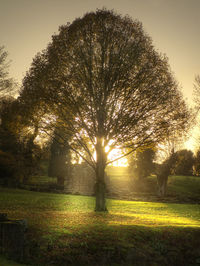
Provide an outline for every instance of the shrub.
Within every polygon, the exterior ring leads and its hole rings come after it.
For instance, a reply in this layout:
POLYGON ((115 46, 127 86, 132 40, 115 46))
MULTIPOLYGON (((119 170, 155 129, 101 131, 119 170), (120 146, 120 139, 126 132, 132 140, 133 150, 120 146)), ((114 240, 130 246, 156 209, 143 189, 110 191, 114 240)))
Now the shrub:
POLYGON ((187 150, 179 150, 181 151, 177 151, 174 156, 173 169, 173 173, 176 175, 192 175, 193 173, 193 166, 195 161, 194 160, 194 156, 192 152, 193 151, 187 150))
POLYGON ((13 177, 14 174, 16 169, 16 161, 14 157, 14 156, 7 152, 4 152, 0 150, 0 178, 6 178, 13 177))

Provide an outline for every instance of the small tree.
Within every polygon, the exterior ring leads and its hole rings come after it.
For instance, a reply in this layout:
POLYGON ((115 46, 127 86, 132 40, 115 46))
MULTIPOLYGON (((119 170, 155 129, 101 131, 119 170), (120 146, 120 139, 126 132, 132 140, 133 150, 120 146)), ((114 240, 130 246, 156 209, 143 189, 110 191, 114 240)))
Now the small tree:
POLYGON ((200 176, 200 150, 198 150, 195 156, 194 161, 194 174, 198 176, 200 176))
POLYGON ((4 152, 0 150, 0 177, 1 181, 0 182, 4 184, 8 184, 8 180, 12 180, 12 182, 15 178, 16 170, 17 168, 16 161, 13 155, 7 152, 4 152))
POLYGON ((8 53, 4 50, 4 46, 0 46, 0 97, 4 97, 4 96, 12 93, 12 96, 15 92, 16 94, 17 86, 13 79, 11 78, 9 78, 8 73, 9 63, 7 60, 8 53))
POLYGON ((195 160, 193 152, 189 150, 184 149, 184 150, 177 151, 174 155, 174 159, 173 174, 180 175, 192 175, 193 173, 193 166, 195 162, 195 160))
POLYGON ((105 190, 105 167, 112 161, 108 161, 108 154, 113 148, 129 149, 128 155, 141 147, 160 140, 164 138, 167 131, 184 128, 187 124, 188 112, 180 92, 177 88, 177 84, 170 71, 166 57, 155 51, 151 39, 144 31, 141 23, 128 17, 122 17, 111 11, 102 9, 86 14, 82 19, 78 18, 72 23, 60 27, 59 35, 53 35, 52 42, 44 52, 36 57, 29 72, 25 78, 23 90, 33 96, 33 101, 43 104, 49 115, 43 121, 46 126, 46 130, 53 130, 57 124, 66 134, 63 138, 71 136, 70 148, 85 160, 94 170, 96 174, 96 211, 106 211, 105 190))
POLYGON ((158 195, 162 197, 166 195, 167 190, 167 186, 168 180, 169 175, 171 175, 174 167, 175 161, 176 156, 175 155, 174 151, 172 148, 171 155, 161 164, 156 164, 155 168, 155 172, 157 177, 158 193, 158 195))
MULTIPOLYGON (((55 132, 51 142, 50 153, 49 166, 48 171, 48 175, 51 176, 57 177, 57 184, 60 188, 64 189, 64 183, 65 179, 69 181, 71 166, 71 158, 69 146, 67 143, 63 143, 61 136, 62 136, 62 131, 58 132, 60 133, 55 132), (59 135, 61 137, 58 137, 58 133, 59 135)), ((65 141, 67 141, 66 138, 65 141)))
POLYGON ((157 146, 156 161, 164 162, 162 161, 168 160, 172 154, 177 152, 178 150, 182 149, 184 143, 187 138, 187 135, 189 131, 191 122, 189 121, 188 120, 187 127, 182 131, 174 131, 168 132, 163 141, 157 143, 157 146))
POLYGON ((154 149, 150 148, 148 148, 141 151, 136 151, 136 154, 133 159, 133 155, 129 160, 129 164, 130 172, 135 172, 135 173, 139 180, 143 180, 154 172, 155 164, 154 166, 155 153, 154 149))

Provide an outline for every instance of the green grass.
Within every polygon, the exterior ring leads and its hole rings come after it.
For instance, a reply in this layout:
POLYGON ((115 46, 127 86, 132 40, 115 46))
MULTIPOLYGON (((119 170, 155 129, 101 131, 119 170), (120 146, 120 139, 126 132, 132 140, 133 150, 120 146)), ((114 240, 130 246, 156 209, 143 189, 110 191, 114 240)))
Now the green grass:
MULTIPOLYGON (((145 225, 163 225, 168 226, 169 224, 175 226, 189 226, 200 227, 200 213, 198 204, 181 204, 165 203, 153 202, 125 201, 108 199, 107 203, 109 211, 109 219, 107 222, 111 224, 117 222, 121 224, 126 223, 135 224, 135 219, 137 220, 136 224, 145 225), (115 222, 115 215, 123 217, 115 222)), ((27 214, 35 212, 58 212, 75 214, 76 213, 80 214, 79 216, 90 213, 93 213, 95 201, 94 197, 46 193, 29 191, 17 189, 0 189, 0 209, 21 214, 27 214)))
POLYGON ((13 261, 11 260, 6 259, 4 256, 0 256, 0 265, 3 266, 25 266, 25 264, 21 264, 13 261))
MULTIPOLYGON (((173 200, 181 202, 193 202, 198 201, 196 202, 200 203, 200 177, 190 176, 169 176, 168 181, 167 195, 173 200)), ((134 193, 138 193, 144 197, 144 193, 152 194, 156 194, 156 190, 157 184, 156 176, 152 176, 148 177, 147 182, 145 182, 140 184, 139 182, 135 182, 135 186, 132 187, 133 191, 133 196, 135 194, 134 193)), ((106 168, 107 175, 114 181, 118 182, 123 180, 130 180, 128 169, 125 167, 114 167, 110 166, 106 168)))
POLYGON ((182 176, 170 176, 169 179, 168 189, 169 193, 176 195, 184 199, 185 196, 185 198, 198 199, 200 202, 200 177, 182 176))
POLYGON ((58 180, 54 177, 42 176, 32 176, 29 180, 29 184, 38 184, 38 185, 51 183, 55 184, 57 181, 58 180))
POLYGON ((200 209, 198 204, 180 204, 153 202, 137 201, 124 201, 111 199, 107 200, 109 213, 94 213, 95 199, 92 197, 45 193, 14 189, 0 188, 0 211, 8 213, 9 218, 16 219, 27 219, 29 225, 28 236, 30 243, 30 253, 29 264, 38 265, 199 265, 200 259, 199 247, 200 243, 200 209))
MULTIPOLYGON (((131 186, 132 188, 132 197, 127 196, 122 198, 137 200, 155 201, 157 200, 156 193, 157 181, 155 176, 151 176, 144 182, 134 182, 134 185, 131 185, 130 180, 132 180, 129 175, 127 167, 114 167, 110 166, 106 168, 107 175, 114 182, 116 187, 121 187, 122 189, 131 186)), ((184 176, 169 176, 167 192, 167 196, 163 201, 182 203, 200 203, 200 177, 184 176)), ((53 191, 57 188, 56 184, 58 179, 52 177, 42 176, 33 176, 25 187, 27 189, 34 189, 40 191, 53 191)))

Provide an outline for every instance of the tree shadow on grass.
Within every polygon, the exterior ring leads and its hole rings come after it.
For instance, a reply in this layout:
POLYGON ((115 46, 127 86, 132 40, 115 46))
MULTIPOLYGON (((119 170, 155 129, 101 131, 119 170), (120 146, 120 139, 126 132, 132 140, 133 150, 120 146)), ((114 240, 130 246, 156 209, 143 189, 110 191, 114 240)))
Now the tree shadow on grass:
POLYGON ((105 215, 92 213, 82 216, 82 222, 69 227, 69 232, 61 231, 50 231, 54 238, 46 238, 46 242, 43 242, 43 246, 40 252, 41 262, 45 265, 187 265, 194 264, 198 261, 200 240, 200 230, 196 228, 191 228, 163 226, 132 225, 127 225, 120 223, 110 224, 110 219, 114 220, 127 219, 127 217, 110 214, 105 215))

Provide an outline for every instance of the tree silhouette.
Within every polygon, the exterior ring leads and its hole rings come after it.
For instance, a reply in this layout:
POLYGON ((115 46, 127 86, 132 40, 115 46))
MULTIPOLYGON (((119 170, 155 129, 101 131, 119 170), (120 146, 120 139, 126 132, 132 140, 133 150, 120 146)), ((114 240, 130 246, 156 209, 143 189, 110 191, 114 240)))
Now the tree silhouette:
POLYGON ((128 149, 127 155, 139 148, 160 140, 171 130, 180 130, 186 126, 189 115, 181 94, 177 87, 177 83, 170 71, 167 58, 155 51, 151 39, 144 31, 141 23, 128 17, 123 17, 111 11, 103 9, 86 14, 83 18, 78 18, 71 24, 60 26, 59 34, 52 36, 52 41, 48 46, 46 50, 36 56, 29 71, 25 77, 23 90, 27 92, 32 101, 42 103, 43 108, 46 112, 43 121, 44 128, 48 134, 56 125, 65 132, 65 137, 72 136, 70 143, 70 148, 85 160, 94 170, 96 174, 96 211, 106 211, 105 190, 104 178, 106 165, 110 163, 107 156, 114 147, 128 149), (110 148, 105 151, 106 146, 110 148))

